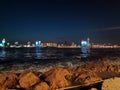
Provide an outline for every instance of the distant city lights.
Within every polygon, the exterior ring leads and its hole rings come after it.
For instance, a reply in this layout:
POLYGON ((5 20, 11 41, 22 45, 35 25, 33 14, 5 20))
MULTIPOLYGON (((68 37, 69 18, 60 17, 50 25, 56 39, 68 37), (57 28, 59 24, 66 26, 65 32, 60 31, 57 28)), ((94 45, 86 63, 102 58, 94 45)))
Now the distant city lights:
POLYGON ((36 41, 35 44, 36 47, 40 47, 41 45, 41 41, 36 41))
POLYGON ((86 47, 88 45, 87 41, 81 41, 81 45, 82 47, 86 47))
POLYGON ((107 44, 108 43, 100 44, 101 43, 98 44, 90 43, 90 39, 88 37, 87 40, 82 40, 80 44, 74 43, 76 42, 66 43, 68 44, 61 43, 49 42, 45 42, 37 41, 34 43, 29 41, 25 43, 22 43, 17 41, 12 43, 12 44, 8 42, 5 41, 7 40, 3 38, 0 44, 0 47, 7 48, 26 48, 41 47, 42 48, 47 47, 62 48, 83 48, 81 49, 83 53, 85 50, 86 52, 85 47, 86 49, 91 48, 120 48, 120 44, 113 44, 113 45, 109 43, 107 44))

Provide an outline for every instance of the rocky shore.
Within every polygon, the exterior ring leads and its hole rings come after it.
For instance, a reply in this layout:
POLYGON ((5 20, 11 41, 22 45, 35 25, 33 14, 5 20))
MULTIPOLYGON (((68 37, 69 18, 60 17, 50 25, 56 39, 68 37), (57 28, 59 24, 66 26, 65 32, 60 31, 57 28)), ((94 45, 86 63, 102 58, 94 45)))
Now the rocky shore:
POLYGON ((17 90, 53 90, 57 89, 76 90, 78 89, 82 90, 82 88, 88 87, 88 90, 119 90, 120 88, 119 81, 120 83, 120 64, 118 64, 110 63, 110 60, 107 58, 102 58, 102 60, 98 60, 87 64, 76 67, 70 68, 72 67, 55 67, 45 72, 37 72, 30 71, 28 70, 21 73, 2 73, 0 76, 0 90, 14 89, 17 90))

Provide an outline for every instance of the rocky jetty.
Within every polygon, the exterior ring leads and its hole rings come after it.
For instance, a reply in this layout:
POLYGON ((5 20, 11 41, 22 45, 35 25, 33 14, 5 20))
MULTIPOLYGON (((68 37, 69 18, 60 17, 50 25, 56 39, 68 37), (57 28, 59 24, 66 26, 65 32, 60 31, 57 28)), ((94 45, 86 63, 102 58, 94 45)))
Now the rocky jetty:
MULTIPOLYGON (((100 88, 102 89, 100 90, 119 90, 120 86, 119 84, 120 80, 119 75, 120 77, 120 65, 111 64, 108 59, 104 58, 104 60, 102 61, 94 62, 87 64, 74 68, 56 67, 45 72, 44 73, 40 72, 25 71, 21 73, 4 73, 0 75, 0 90, 15 89, 32 90, 52 90, 64 88, 64 89, 69 90, 68 86, 69 87, 71 87, 79 85, 79 89, 82 86, 88 86, 97 82, 101 81, 102 83, 100 88)), ((98 90, 98 88, 94 87, 94 85, 88 90, 98 90)))

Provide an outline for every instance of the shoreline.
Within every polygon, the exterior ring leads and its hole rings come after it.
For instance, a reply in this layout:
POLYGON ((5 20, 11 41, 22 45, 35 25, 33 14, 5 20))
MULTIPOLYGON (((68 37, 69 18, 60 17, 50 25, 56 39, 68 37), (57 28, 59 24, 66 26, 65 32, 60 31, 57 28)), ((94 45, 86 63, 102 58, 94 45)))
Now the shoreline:
MULTIPOLYGON (((81 65, 82 66, 72 67, 53 67, 45 72, 35 71, 34 72, 28 69, 28 70, 23 71, 19 73, 9 72, 0 74, 0 88, 13 89, 21 89, 36 90, 51 90, 65 88, 63 89, 70 90, 66 88, 73 87, 75 88, 76 85, 80 86, 77 88, 86 88, 92 85, 94 85, 90 88, 94 87, 95 82, 101 82, 103 83, 105 79, 107 79, 115 77, 120 77, 120 63, 117 63, 117 60, 116 61, 116 63, 110 63, 112 62, 108 59, 110 58, 100 58, 103 60, 99 60, 97 57, 96 60, 95 60, 90 63, 81 65)), ((115 62, 115 60, 113 61, 114 62, 115 62)))

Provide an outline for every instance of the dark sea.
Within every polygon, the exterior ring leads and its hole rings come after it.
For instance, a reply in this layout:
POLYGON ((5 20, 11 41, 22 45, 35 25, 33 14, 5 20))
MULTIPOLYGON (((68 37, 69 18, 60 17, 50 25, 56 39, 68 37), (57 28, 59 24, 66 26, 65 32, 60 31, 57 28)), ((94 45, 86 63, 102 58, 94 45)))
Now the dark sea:
POLYGON ((7 72, 21 72, 25 70, 29 70, 36 71, 36 70, 42 72, 40 71, 44 72, 52 68, 57 66, 64 67, 76 67, 90 62, 89 58, 92 57, 94 61, 94 57, 105 57, 103 56, 112 57, 116 57, 120 58, 120 48, 114 49, 90 49, 89 52, 85 53, 83 53, 81 48, 0 48, 0 73, 7 72))

